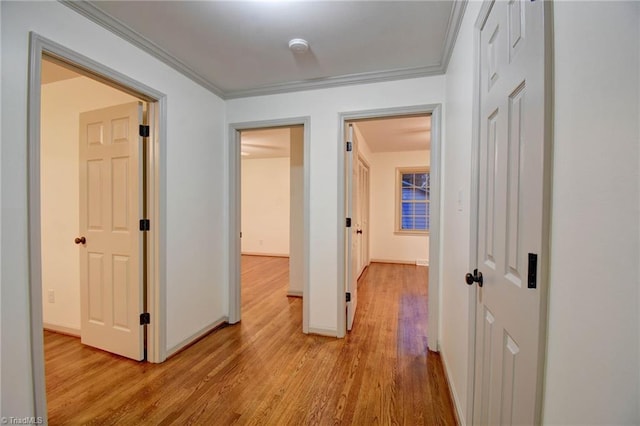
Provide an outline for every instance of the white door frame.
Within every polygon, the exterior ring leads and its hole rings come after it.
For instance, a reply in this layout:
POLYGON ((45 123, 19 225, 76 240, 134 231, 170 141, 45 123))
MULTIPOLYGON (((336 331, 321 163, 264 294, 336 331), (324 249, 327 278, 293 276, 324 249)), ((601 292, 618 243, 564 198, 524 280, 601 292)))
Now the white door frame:
POLYGON ((241 242, 240 238, 241 224, 241 146, 240 134, 242 130, 303 125, 304 129, 303 157, 303 231, 304 247, 302 259, 303 263, 303 320, 303 333, 309 333, 309 266, 310 240, 309 236, 310 216, 310 116, 272 120, 235 123, 229 124, 228 134, 229 140, 228 201, 229 205, 228 214, 228 246, 229 306, 229 313, 228 322, 233 325, 241 320, 241 242))
POLYGON ((338 337, 344 337, 346 332, 346 309, 345 290, 346 286, 345 277, 346 266, 345 239, 345 187, 346 183, 345 174, 345 159, 346 155, 344 146, 345 122, 352 120, 422 114, 431 114, 431 153, 430 162, 431 184, 430 216, 429 246, 428 320, 427 329, 429 351, 439 351, 439 290, 441 279, 440 240, 441 225, 440 218, 441 201, 440 192, 441 184, 440 171, 442 159, 441 154, 441 104, 431 104, 412 106, 339 113, 338 146, 338 209, 337 276, 337 331, 338 337))
MULTIPOLYGON (((495 0, 484 0, 474 25, 474 51, 473 84, 471 161, 470 216, 469 261, 468 271, 472 271, 477 266, 479 224, 477 220, 479 213, 480 153, 480 54, 481 48, 480 31, 490 12, 495 0)), ((550 226, 552 191, 553 113, 553 19, 553 2, 544 2, 545 72, 545 145, 544 152, 543 214, 544 218, 542 239, 544 251, 549 254, 550 242, 550 226)), ((466 424, 473 424, 474 408, 476 333, 476 317, 477 295, 476 287, 472 286, 469 293, 468 316, 468 354, 466 424)), ((540 256, 541 273, 540 279, 541 315, 540 319, 543 330, 542 342, 546 341, 549 270, 548 257, 540 256)), ((538 381, 537 397, 538 401, 538 415, 541 416, 544 378, 540 377, 538 381)), ((541 364, 546 362, 546 347, 541 347, 541 364)), ((462 277, 460 277, 461 285, 465 285, 462 277)))
POLYGON ((166 256, 165 231, 165 192, 166 96, 159 92, 131 78, 41 36, 31 31, 29 53, 28 105, 28 224, 29 280, 31 331, 31 358, 35 408, 35 415, 45 418, 47 413, 44 362, 43 321, 42 312, 41 231, 40 144, 41 106, 41 73, 43 56, 72 65, 91 78, 112 86, 148 102, 148 117, 150 128, 147 151, 147 215, 151 222, 151 229, 147 234, 147 299, 147 310, 151 316, 151 324, 147 326, 147 361, 157 363, 166 360, 166 323, 165 308, 166 282, 165 263, 166 256))

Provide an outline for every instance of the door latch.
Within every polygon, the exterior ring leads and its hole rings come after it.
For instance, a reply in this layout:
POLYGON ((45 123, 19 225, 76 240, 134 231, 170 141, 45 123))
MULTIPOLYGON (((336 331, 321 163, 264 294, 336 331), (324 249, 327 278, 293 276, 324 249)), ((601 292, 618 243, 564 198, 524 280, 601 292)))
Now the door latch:
POLYGON ((479 269, 474 269, 473 274, 469 273, 468 272, 465 276, 465 280, 468 285, 472 285, 475 282, 477 282, 479 287, 483 287, 483 277, 482 273, 477 270, 479 269))
POLYGON ((537 254, 532 253, 528 253, 528 289, 535 289, 537 286, 537 254))

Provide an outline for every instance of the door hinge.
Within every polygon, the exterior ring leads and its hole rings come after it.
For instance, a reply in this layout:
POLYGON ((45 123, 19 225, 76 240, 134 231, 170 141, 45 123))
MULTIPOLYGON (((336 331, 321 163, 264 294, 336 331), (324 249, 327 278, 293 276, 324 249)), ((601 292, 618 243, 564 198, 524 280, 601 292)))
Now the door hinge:
POLYGON ((528 256, 528 288, 533 289, 537 288, 537 254, 529 253, 528 256))
POLYGON ((351 294, 350 292, 346 292, 346 302, 350 302, 351 300, 351 294))
POLYGON ((346 227, 349 228, 351 227, 351 218, 346 218, 346 227))
POLYGON ((146 325, 150 324, 150 314, 146 312, 140 314, 140 325, 146 325))
POLYGON ((148 219, 141 219, 139 229, 140 227, 140 231, 149 231, 150 229, 150 220, 148 219))
POLYGON ((150 133, 150 127, 147 125, 140 125, 139 128, 139 136, 144 137, 149 137, 150 133))
POLYGON ((351 141, 347 141, 346 144, 346 150, 347 152, 351 152, 353 147, 351 141))

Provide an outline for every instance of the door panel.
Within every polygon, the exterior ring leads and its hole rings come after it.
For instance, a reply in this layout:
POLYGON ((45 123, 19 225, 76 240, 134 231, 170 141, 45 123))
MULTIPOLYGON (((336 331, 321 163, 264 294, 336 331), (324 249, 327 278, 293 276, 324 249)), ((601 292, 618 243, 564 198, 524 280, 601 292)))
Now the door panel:
MULTIPOLYGON (((528 253, 540 254, 542 249, 544 159, 544 35, 543 2, 515 1, 494 2, 480 30, 480 74, 479 78, 480 116, 478 218, 478 268, 483 275, 483 287, 477 287, 476 350, 475 356, 476 374, 473 419, 474 424, 536 424, 539 420, 539 403, 536 392, 540 385, 539 376, 541 369, 540 348, 542 344, 540 288, 527 288, 528 253)), ((538 263, 536 270, 538 277, 541 267, 538 263)))
POLYGON ((90 322, 100 325, 104 325, 105 320, 102 299, 102 295, 104 292, 105 277, 104 279, 104 255, 100 253, 87 253, 88 273, 87 287, 88 307, 87 317, 90 322))
POLYGON ((86 243, 80 246, 81 268, 81 343, 137 360, 144 358, 143 327, 139 325, 139 315, 143 310, 142 254, 141 233, 137 227, 138 221, 142 216, 141 166, 141 146, 138 128, 142 121, 142 105, 136 102, 80 114, 80 234, 86 238, 86 243))

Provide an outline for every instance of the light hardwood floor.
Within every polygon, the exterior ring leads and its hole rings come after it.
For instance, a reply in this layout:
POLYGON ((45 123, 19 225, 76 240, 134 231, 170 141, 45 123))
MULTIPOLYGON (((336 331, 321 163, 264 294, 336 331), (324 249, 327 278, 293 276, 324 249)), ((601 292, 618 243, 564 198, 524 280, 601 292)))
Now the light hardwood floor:
POLYGON ((46 381, 50 424, 103 424, 136 425, 144 424, 213 425, 243 424, 262 425, 316 424, 373 425, 455 425, 452 406, 439 355, 427 350, 426 322, 427 316, 427 268, 408 265, 372 264, 360 278, 357 316, 353 331, 344 339, 301 334, 301 298, 286 298, 288 276, 287 259, 251 256, 242 258, 243 319, 241 324, 221 328, 162 364, 138 363, 81 345, 76 338, 45 331, 46 381))

